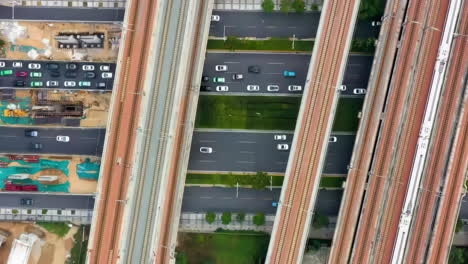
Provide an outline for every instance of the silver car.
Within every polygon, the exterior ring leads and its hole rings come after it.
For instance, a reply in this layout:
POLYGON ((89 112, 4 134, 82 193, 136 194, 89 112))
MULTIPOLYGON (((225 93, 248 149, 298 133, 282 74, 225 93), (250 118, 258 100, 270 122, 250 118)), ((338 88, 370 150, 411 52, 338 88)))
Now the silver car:
POLYGON ((267 91, 271 92, 275 92, 279 91, 279 86, 277 85, 268 85, 267 87, 267 91))
POLYGON ((248 85, 247 87, 247 91, 259 91, 260 89, 261 88, 257 85, 248 85))
POLYGON ((209 154, 213 152, 212 148, 210 147, 200 147, 200 152, 202 153, 209 154))
POLYGON ((277 149, 280 150, 287 150, 289 149, 289 145, 287 144, 277 144, 277 149))
POLYGON ((216 65, 215 68, 216 71, 227 71, 228 68, 227 65, 216 65))
POLYGON ((289 85, 288 88, 289 91, 302 91, 302 87, 299 85, 289 85))

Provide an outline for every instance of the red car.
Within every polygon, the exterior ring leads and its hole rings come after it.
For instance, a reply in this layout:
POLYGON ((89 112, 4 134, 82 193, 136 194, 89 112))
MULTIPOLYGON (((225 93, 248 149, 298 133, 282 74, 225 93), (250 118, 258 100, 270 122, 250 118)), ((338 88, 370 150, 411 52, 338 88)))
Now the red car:
POLYGON ((16 72, 16 76, 19 77, 24 77, 28 76, 28 73, 26 72, 16 72))

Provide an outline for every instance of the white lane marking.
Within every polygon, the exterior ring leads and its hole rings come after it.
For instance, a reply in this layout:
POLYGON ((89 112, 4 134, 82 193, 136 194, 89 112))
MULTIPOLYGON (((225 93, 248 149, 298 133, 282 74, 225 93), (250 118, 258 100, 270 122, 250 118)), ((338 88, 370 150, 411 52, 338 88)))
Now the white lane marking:
POLYGON ((19 137, 21 136, 11 135, 0 135, 0 137, 1 137, 4 138, 2 137, 8 138, 12 138, 19 137))
POLYGON ((199 197, 202 199, 212 199, 214 197, 199 197))
POLYGON ((222 197, 222 199, 233 199, 233 197, 222 197))
POLYGON ((208 143, 213 143, 217 141, 213 140, 199 140, 199 142, 208 143))
POLYGON ((273 64, 282 65, 285 63, 279 62, 271 62, 266 64, 273 64))
POLYGON ((253 154, 256 152, 248 151, 240 151, 240 153, 245 154, 253 154))
POLYGON ((200 162, 216 162, 213 160, 200 160, 200 162))
POLYGON ((266 26, 266 28, 278 28, 275 26, 266 26))
POLYGON ((248 28, 256 28, 256 26, 248 26, 248 28))
POLYGON ((291 26, 287 28, 291 29, 295 29, 297 27, 293 26, 291 26))
POLYGON ((229 62, 225 62, 223 63, 230 64, 237 64, 241 62, 233 62, 227 61, 229 62))
POLYGON ((257 162, 247 161, 236 161, 236 163, 242 163, 253 164, 257 162))
POLYGON ((243 199, 252 200, 256 198, 253 197, 243 197, 239 199, 243 199))
POLYGON ((249 144, 254 144, 257 142, 255 141, 237 141, 238 143, 249 144))
POLYGON ((234 28, 238 26, 232 25, 234 26, 229 25, 225 25, 226 28, 234 28))
POLYGON ((266 74, 279 75, 283 74, 281 73, 263 73, 266 74))

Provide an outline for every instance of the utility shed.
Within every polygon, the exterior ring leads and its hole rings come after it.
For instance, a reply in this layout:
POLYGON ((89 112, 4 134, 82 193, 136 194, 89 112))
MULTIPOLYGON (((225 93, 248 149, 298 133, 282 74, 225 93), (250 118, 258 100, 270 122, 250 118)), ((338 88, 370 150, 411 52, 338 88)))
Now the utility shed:
POLYGON ((37 235, 24 233, 20 235, 19 239, 15 239, 13 243, 7 263, 8 264, 28 264, 28 261, 31 253, 32 247, 35 242, 39 238, 36 236, 37 235))

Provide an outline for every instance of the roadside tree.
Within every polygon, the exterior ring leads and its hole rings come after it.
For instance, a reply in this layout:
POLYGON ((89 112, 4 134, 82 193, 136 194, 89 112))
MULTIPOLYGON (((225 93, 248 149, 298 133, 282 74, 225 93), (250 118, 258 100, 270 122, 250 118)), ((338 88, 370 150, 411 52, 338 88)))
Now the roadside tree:
POLYGON ((264 12, 268 13, 273 12, 274 8, 274 4, 273 0, 264 0, 262 3, 262 8, 264 12))
POLYGON ((205 216, 205 220, 210 224, 212 224, 216 219, 216 214, 212 212, 207 212, 205 216))
POLYGON ((253 223, 258 226, 264 225, 265 223, 265 215, 262 213, 257 213, 253 218, 253 223))

